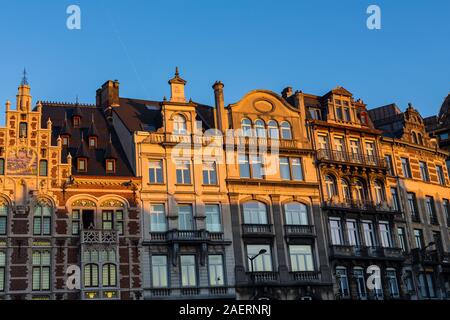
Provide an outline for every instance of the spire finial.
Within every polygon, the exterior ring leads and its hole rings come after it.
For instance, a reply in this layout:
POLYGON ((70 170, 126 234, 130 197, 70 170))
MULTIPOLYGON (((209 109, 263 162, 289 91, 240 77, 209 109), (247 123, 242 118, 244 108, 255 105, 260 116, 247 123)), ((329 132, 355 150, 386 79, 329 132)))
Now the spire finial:
POLYGON ((109 136, 109 142, 112 146, 112 135, 110 131, 109 136))
POLYGON ((178 78, 179 74, 179 70, 178 66, 176 67, 175 76, 177 76, 178 78))
POLYGON ((22 86, 28 85, 27 74, 26 70, 24 67, 23 73, 23 77, 21 83, 22 86))
POLYGON ((93 125, 94 122, 94 112, 92 112, 91 117, 91 121, 93 125))
POLYGON ((76 98, 76 105, 79 105, 79 97, 77 93, 76 98))

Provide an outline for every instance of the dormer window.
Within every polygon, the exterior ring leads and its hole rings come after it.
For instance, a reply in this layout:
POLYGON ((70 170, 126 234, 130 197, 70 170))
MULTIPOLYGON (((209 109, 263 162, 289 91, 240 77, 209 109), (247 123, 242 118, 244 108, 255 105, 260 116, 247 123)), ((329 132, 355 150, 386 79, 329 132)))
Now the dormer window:
POLYGON ((109 173, 115 173, 116 168, 116 164, 114 159, 107 159, 106 162, 106 172, 109 173))
POLYGON ((19 126, 19 137, 22 138, 27 138, 27 123, 25 122, 21 122, 19 126))
POLYGON ((69 136, 65 135, 61 137, 62 139, 62 145, 67 147, 68 145, 69 147, 69 136))
POLYGON ((187 132, 187 128, 186 119, 184 116, 180 115, 176 115, 173 119, 173 133, 176 134, 186 134, 187 132))
POLYGON ((80 126, 81 118, 80 116, 74 116, 73 119, 73 126, 76 128, 80 126))
POLYGON ((80 172, 86 172, 87 170, 87 159, 85 158, 79 158, 77 161, 77 171, 80 172))
POLYGON ((89 137, 89 148, 97 148, 97 137, 91 137, 93 136, 89 137))

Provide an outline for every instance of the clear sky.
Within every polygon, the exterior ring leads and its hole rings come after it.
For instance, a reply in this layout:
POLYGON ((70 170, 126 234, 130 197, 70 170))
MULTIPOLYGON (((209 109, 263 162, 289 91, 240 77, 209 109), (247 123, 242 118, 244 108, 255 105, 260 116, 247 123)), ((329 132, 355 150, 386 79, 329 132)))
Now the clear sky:
POLYGON ((450 91, 450 0, 413 1, 395 0, 343 0, 339 1, 305 0, 224 0, 220 1, 202 0, 132 0, 126 1, 86 0, 10 1, 0 0, 0 121, 3 121, 4 102, 8 99, 14 100, 23 67, 27 67, 34 100, 73 101, 78 94, 81 102, 95 103, 95 90, 108 79, 118 79, 121 84, 121 96, 146 99, 161 99, 170 92, 166 81, 172 77, 175 66, 179 66, 182 77, 188 81, 186 95, 199 102, 213 104, 212 84, 217 79, 225 83, 225 103, 237 102, 248 90, 267 89, 279 92, 287 86, 310 93, 321 95, 340 84, 366 102, 369 108, 395 102, 404 109, 409 101, 425 116, 437 113, 445 97, 450 91), (372 3, 381 7, 381 30, 369 30, 366 26, 367 8, 372 3), (67 7, 73 3, 81 7, 81 30, 67 30, 67 7))

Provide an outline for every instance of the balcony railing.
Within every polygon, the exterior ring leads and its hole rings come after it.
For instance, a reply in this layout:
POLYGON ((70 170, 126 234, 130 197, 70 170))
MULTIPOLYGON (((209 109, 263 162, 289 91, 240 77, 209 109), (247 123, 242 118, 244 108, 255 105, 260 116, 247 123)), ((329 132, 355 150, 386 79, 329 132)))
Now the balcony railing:
POLYGON ((431 216, 430 217, 430 224, 435 225, 439 225, 439 222, 437 216, 433 216, 435 215, 431 216))
POLYGON ((330 255, 335 257, 348 258, 379 258, 388 259, 403 260, 404 258, 403 252, 401 248, 370 247, 364 246, 340 245, 332 245, 330 248, 330 255))
POLYGON ((423 251, 423 249, 417 248, 411 250, 412 261, 414 265, 415 264, 436 265, 440 263, 440 258, 439 254, 437 250, 427 250, 423 251))
POLYGON ((83 230, 82 233, 81 243, 84 244, 103 244, 116 245, 118 242, 118 236, 117 231, 95 230, 83 230))
POLYGON ((364 155, 361 153, 353 153, 342 151, 333 150, 325 149, 320 149, 317 153, 318 161, 330 161, 343 163, 347 163, 359 165, 364 165, 382 168, 387 169, 387 164, 384 158, 373 155, 364 155))
POLYGON ((291 272, 290 274, 293 281, 298 282, 310 282, 319 281, 320 279, 320 272, 318 271, 301 271, 297 272, 291 272))
POLYGON ((208 241, 206 240, 213 241, 224 241, 224 236, 223 232, 211 232, 204 230, 171 230, 164 232, 150 232, 150 240, 153 241, 208 241))
POLYGON ((277 272, 249 272, 248 275, 251 280, 252 281, 257 284, 262 284, 269 283, 278 282, 279 278, 279 273, 277 272))
POLYGON ((392 213, 398 214, 401 213, 397 209, 392 206, 388 205, 386 201, 380 203, 376 203, 372 201, 365 201, 346 200, 341 202, 333 199, 333 200, 326 201, 322 204, 324 208, 335 209, 345 209, 361 211, 373 212, 377 212, 392 213))
POLYGON ((311 236, 315 235, 315 229, 313 225, 285 225, 285 232, 287 236, 311 236))
POLYGON ((273 229, 271 224, 243 224, 242 226, 242 230, 244 235, 273 235, 273 229))

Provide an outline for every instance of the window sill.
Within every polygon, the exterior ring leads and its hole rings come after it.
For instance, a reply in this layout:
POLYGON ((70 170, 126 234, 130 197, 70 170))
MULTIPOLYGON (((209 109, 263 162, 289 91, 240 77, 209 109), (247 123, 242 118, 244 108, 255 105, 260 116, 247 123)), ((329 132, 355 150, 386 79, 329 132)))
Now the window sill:
POLYGON ((165 183, 149 183, 151 182, 147 183, 147 185, 152 186, 165 186, 165 183))

